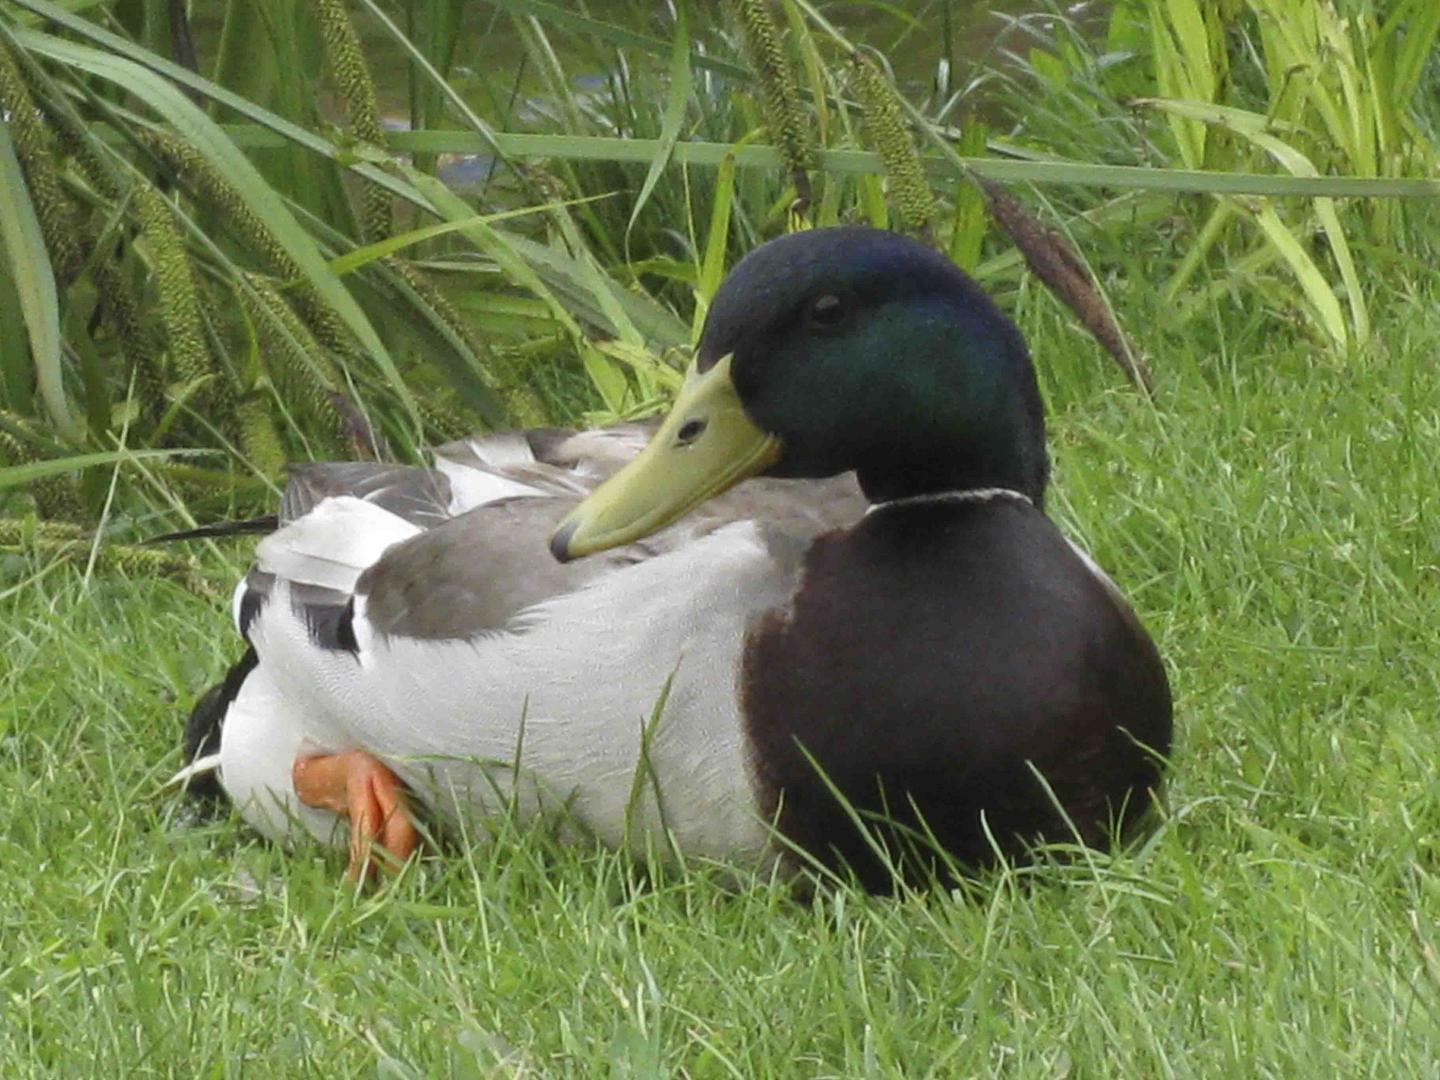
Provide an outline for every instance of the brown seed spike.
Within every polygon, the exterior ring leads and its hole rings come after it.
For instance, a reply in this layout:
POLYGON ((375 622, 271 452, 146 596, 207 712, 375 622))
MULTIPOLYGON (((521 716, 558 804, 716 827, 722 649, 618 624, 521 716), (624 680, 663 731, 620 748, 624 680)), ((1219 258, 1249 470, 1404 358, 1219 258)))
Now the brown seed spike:
POLYGON ((1075 313, 1085 327, 1115 360, 1130 380, 1148 396, 1153 396, 1153 379, 1147 366, 1114 319, 1080 258, 1062 236, 1044 226, 998 183, 971 173, 972 177, 986 194, 990 213, 1016 244, 1029 268, 1053 294, 1075 313))

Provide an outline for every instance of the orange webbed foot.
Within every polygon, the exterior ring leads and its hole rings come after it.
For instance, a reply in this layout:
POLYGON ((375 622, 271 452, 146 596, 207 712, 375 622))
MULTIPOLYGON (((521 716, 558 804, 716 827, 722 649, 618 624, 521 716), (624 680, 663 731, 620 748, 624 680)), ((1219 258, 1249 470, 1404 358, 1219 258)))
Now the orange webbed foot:
POLYGON ((292 768, 292 780, 297 795, 304 804, 346 815, 350 821, 350 859, 346 877, 355 882, 366 879, 377 864, 392 869, 387 860, 378 861, 372 857, 372 847, 377 844, 402 864, 417 848, 419 838, 407 808, 402 785, 395 773, 367 752, 357 750, 333 755, 321 755, 297 759, 292 768))

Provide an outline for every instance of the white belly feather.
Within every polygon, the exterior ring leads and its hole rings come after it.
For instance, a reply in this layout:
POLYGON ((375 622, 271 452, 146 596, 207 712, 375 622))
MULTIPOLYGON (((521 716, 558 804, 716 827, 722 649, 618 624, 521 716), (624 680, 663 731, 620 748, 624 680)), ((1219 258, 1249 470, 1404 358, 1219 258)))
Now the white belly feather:
POLYGON ((360 654, 322 650, 313 643, 282 582, 250 627, 259 662, 227 715, 221 746, 221 780, 251 824, 272 836, 291 836, 299 825, 321 838, 333 838, 334 815, 297 806, 289 769, 298 754, 365 749, 390 765, 431 808, 474 835, 477 818, 503 811, 512 797, 521 816, 560 812, 611 847, 674 842, 687 855, 753 863, 770 853, 770 830, 757 808, 748 747, 737 700, 740 655, 747 625, 758 611, 786 603, 794 583, 773 563, 752 524, 736 523, 664 556, 643 561, 522 614, 523 632, 491 632, 472 640, 430 641, 379 637, 369 625, 359 599, 354 624, 360 654))

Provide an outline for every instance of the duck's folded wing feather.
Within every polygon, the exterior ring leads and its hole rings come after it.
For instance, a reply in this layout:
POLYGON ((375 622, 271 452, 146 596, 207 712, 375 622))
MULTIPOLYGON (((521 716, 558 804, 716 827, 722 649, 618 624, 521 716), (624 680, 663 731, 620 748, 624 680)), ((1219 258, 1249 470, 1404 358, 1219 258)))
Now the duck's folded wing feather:
POLYGON ((644 557, 638 549, 622 549, 591 559, 562 564, 551 557, 545 540, 577 500, 572 497, 513 498, 483 506, 389 548, 359 579, 355 593, 363 599, 363 616, 372 630, 384 636, 423 639, 463 639, 511 627, 520 613, 544 601, 575 590, 603 574, 644 557))
POLYGON ((487 504, 390 547, 359 579, 355 591, 363 600, 364 618, 379 635, 429 639, 466 638, 501 629, 516 629, 526 612, 545 601, 574 591, 606 574, 679 549, 727 525, 747 519, 759 523, 774 555, 789 551, 795 558, 816 535, 857 521, 866 505, 852 476, 821 482, 757 480, 713 501, 701 511, 640 542, 569 563, 559 563, 550 556, 547 541, 556 526, 575 505, 577 496, 515 498, 487 504))
POLYGON ((386 509, 350 494, 325 499, 311 511, 266 537, 257 547, 255 563, 236 589, 233 613, 238 632, 248 639, 251 621, 269 602, 278 582, 286 582, 294 615, 306 624, 311 639, 319 648, 353 648, 354 629, 350 622, 354 592, 361 575, 395 545, 425 532, 421 527, 386 509))
POLYGON ((286 524, 304 517, 328 499, 343 496, 364 500, 422 528, 428 528, 449 518, 452 495, 449 479, 438 469, 370 462, 324 462, 291 465, 287 485, 280 502, 280 524, 286 524))
POLYGON ((592 431, 549 428, 507 432, 474 437, 442 445, 434 450, 436 467, 450 483, 452 495, 449 507, 453 516, 499 500, 516 497, 567 496, 582 498, 639 453, 653 430, 652 424, 626 424, 592 431))

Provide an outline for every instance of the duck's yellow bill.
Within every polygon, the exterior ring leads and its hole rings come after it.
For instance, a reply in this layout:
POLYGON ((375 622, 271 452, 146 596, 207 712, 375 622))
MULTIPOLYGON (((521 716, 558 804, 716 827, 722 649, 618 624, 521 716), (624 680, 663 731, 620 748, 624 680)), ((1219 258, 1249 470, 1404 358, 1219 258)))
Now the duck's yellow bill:
POLYGON ((780 457, 780 439, 761 430, 746 416, 730 376, 731 356, 725 356, 703 374, 692 368, 671 410, 653 438, 633 461, 592 493, 562 521, 550 540, 551 553, 562 562, 641 539, 679 518, 693 508, 739 482, 768 468, 780 457))

